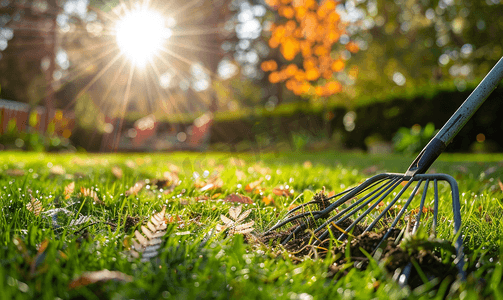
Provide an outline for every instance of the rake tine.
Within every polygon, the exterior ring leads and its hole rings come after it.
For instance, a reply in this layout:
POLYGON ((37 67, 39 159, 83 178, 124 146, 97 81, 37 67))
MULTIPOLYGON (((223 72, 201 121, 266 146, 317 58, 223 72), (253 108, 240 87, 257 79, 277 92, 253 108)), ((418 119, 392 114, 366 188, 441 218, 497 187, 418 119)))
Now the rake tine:
MULTIPOLYGON (((357 201, 347 208, 338 214, 329 219, 315 230, 315 233, 323 229, 334 221, 336 220, 338 221, 332 224, 337 225, 345 220, 358 211, 363 207, 378 197, 381 196, 377 202, 370 208, 364 213, 347 228, 346 227, 346 232, 350 231, 362 218, 396 188, 401 181, 401 178, 394 178, 385 187, 384 185, 373 191, 372 193, 357 201), (364 200, 380 189, 383 189, 375 195, 364 203, 360 204, 364 200), (361 204, 356 208, 351 211, 352 212, 347 213, 347 211, 353 209, 356 205, 361 204), (339 219, 337 219, 344 215, 346 215, 339 219)), ((328 229, 319 237, 321 241, 329 234, 328 229)), ((341 240, 347 236, 344 232, 337 240, 341 240)), ((330 225, 330 229, 335 226, 330 225)))
POLYGON ((432 235, 433 233, 436 237, 437 220, 438 212, 438 205, 439 201, 438 194, 438 182, 436 178, 434 181, 434 215, 432 227, 432 235))
MULTIPOLYGON (((383 181, 394 181, 398 179, 391 179, 396 176, 398 176, 394 174, 379 174, 367 180, 357 187, 353 188, 340 199, 330 205, 322 211, 317 211, 313 212, 313 219, 316 220, 323 216, 328 214, 339 206, 351 199, 355 196, 375 186, 383 181)), ((285 244, 293 238, 297 234, 307 227, 307 223, 303 222, 291 233, 280 243, 285 244)), ((271 228, 268 232, 276 229, 292 221, 292 217, 279 223, 271 228)), ((298 218, 293 217, 293 220, 298 219, 298 218)), ((379 190, 380 188, 376 189, 379 190)))
POLYGON ((420 204, 419 211, 417 216, 416 223, 412 231, 412 234, 414 234, 418 229, 423 210, 426 197, 430 179, 427 179, 425 184, 423 193, 420 204))
MULTIPOLYGON (((384 235, 376 247, 376 249, 379 248, 383 241, 387 239, 391 232, 395 227, 398 222, 401 218, 407 208, 414 197, 422 182, 422 179, 420 179, 415 187, 412 192, 407 201, 393 221, 392 225, 390 227, 384 235)), ((408 182, 410 183, 412 180, 408 182)))
MULTIPOLYGON (((354 191, 356 188, 363 187, 351 197, 343 197, 336 202, 332 204, 322 211, 313 211, 305 212, 301 214, 285 219, 285 218, 293 213, 298 210, 312 204, 316 204, 316 201, 310 201, 306 203, 300 205, 288 211, 283 219, 278 221, 277 223, 264 233, 268 233, 281 227, 288 223, 305 216, 312 215, 316 215, 315 220, 319 218, 318 215, 328 214, 330 212, 356 195, 362 193, 380 183, 387 180, 392 180, 389 177, 385 178, 380 178, 375 182, 366 187, 362 185, 348 189, 326 199, 330 200, 349 193, 354 191)), ((370 182, 372 178, 368 180, 365 182, 370 182)))
POLYGON ((394 198, 388 205, 375 219, 365 230, 364 232, 370 231, 378 222, 391 208, 399 199, 403 193, 407 190, 410 185, 411 185, 412 181, 411 180, 407 182, 407 183, 394 198))

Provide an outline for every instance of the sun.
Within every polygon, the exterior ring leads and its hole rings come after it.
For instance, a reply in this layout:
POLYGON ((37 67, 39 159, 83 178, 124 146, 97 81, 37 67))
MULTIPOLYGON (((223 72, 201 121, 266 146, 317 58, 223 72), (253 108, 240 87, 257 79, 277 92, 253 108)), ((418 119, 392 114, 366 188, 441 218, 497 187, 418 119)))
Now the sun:
POLYGON ((116 39, 119 49, 128 59, 132 61, 134 65, 141 68, 154 58, 157 53, 161 50, 165 42, 172 34, 171 30, 165 26, 165 18, 159 13, 154 10, 144 8, 130 11, 117 21, 115 28, 116 39))

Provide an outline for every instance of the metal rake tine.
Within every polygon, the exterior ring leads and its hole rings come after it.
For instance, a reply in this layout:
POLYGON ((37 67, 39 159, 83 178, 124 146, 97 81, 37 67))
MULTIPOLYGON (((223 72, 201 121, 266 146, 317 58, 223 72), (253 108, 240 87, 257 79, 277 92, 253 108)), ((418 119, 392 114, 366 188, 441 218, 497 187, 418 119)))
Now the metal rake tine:
MULTIPOLYGON (((330 205, 322 211, 316 211, 311 213, 316 214, 313 218, 315 220, 319 219, 320 217, 328 214, 339 206, 351 199, 356 195, 363 192, 379 183, 386 180, 392 180, 389 174, 379 174, 367 180, 358 186, 354 188, 350 189, 350 192, 346 193, 342 198, 335 202, 330 205), (377 178, 377 181, 371 179, 377 178)), ((306 222, 301 224, 281 242, 285 244, 293 238, 297 234, 303 230, 307 226, 306 222)), ((273 230, 278 228, 291 221, 289 219, 279 223, 269 230, 273 230)))
MULTIPOLYGON (((356 225, 358 223, 372 211, 378 204, 379 203, 393 191, 402 181, 403 180, 399 180, 388 192, 377 201, 361 215, 348 227, 345 229, 348 231, 352 230, 356 225)), ((410 185, 409 181, 400 191, 395 197, 391 204, 387 206, 389 211, 389 207, 395 203, 404 192, 410 185)), ((373 227, 387 211, 388 210, 385 210, 363 231, 365 232, 371 230, 373 227)), ((347 236, 344 234, 340 236, 339 236, 338 240, 341 240, 347 236)))
POLYGON ((409 180, 407 183, 393 199, 383 210, 375 219, 365 230, 364 232, 370 231, 378 222, 391 208, 399 199, 402 195, 408 188, 412 183, 412 180, 409 180))
POLYGON ((425 184, 423 194, 421 200, 419 209, 418 214, 416 220, 416 225, 415 223, 412 231, 412 234, 416 233, 417 229, 418 231, 420 221, 422 214, 426 197, 430 179, 427 179, 425 184))
POLYGON ((437 221, 438 213, 438 205, 439 201, 438 196, 438 183, 437 179, 434 179, 434 217, 432 227, 432 233, 436 236, 437 221))
MULTIPOLYGON (((422 182, 422 180, 419 180, 408 199, 398 214, 395 218, 392 224, 381 239, 377 246, 376 245, 375 249, 379 248, 383 241, 385 241, 395 227, 398 222, 401 218, 407 208, 414 197, 422 182)), ((411 179, 406 187, 408 187, 412 181, 411 179)), ((368 227, 365 231, 369 230, 373 227, 371 227, 369 225, 370 229, 368 227)), ((390 203, 391 206, 397 200, 395 200, 394 202, 390 203)), ((373 225, 375 225, 376 221, 375 222, 374 220, 373 225)), ((404 191, 404 189, 401 190, 404 191)))
POLYGON ((271 231, 275 230, 287 224, 288 223, 306 216, 313 215, 317 215, 321 214, 321 211, 308 211, 310 212, 305 212, 298 215, 296 215, 287 219, 282 220, 284 221, 279 221, 277 224, 272 227, 267 231, 265 232, 267 233, 271 231))
MULTIPOLYGON (((388 183, 376 189, 369 194, 355 202, 345 209, 339 213, 329 219, 320 226, 314 231, 316 233, 323 229, 330 224, 336 220, 335 225, 336 225, 345 220, 361 209, 363 207, 381 195, 380 201, 376 201, 378 203, 392 191, 400 182, 400 178, 394 178, 388 183), (378 191, 378 193, 362 204, 359 204, 364 201, 371 196, 378 191), (353 209, 356 205, 360 205, 355 209, 353 209), (347 212, 352 209, 354 210, 348 213, 347 212), (381 196, 384 192, 386 195, 381 196), (341 218, 339 217, 344 216, 341 218)), ((328 232, 324 232, 320 237, 320 239, 325 238, 328 234, 328 232)), ((353 229, 351 227, 349 230, 353 229)))

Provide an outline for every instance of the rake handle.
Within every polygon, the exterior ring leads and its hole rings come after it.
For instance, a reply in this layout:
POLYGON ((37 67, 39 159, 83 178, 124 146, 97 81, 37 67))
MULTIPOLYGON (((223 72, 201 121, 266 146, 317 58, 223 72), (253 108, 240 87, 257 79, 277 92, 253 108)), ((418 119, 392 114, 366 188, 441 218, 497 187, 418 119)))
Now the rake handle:
POLYGON ((468 121, 482 104, 496 88, 503 78, 503 56, 484 78, 458 109, 422 151, 414 161, 406 172, 406 176, 413 176, 416 174, 424 174, 431 165, 468 121))

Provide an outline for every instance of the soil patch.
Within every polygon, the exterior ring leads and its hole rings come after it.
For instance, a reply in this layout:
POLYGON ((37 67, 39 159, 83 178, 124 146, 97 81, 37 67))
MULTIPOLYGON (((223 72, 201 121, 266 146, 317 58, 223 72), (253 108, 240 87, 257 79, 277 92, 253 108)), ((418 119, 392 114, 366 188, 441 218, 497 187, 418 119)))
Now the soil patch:
MULTIPOLYGON (((353 223, 352 219, 347 219, 332 228, 332 237, 319 240, 324 230, 314 233, 314 229, 318 227, 312 219, 300 218, 292 222, 285 230, 267 232, 259 237, 259 241, 266 245, 275 246, 282 245, 298 262, 307 257, 327 258, 328 253, 333 261, 329 269, 329 274, 333 276, 344 276, 350 268, 365 269, 369 264, 368 254, 384 262, 387 270, 393 275, 398 269, 402 270, 413 261, 429 280, 437 277, 442 280, 448 276, 455 278, 457 271, 455 265, 451 263, 445 264, 435 252, 422 249, 405 249, 394 241, 400 234, 401 230, 395 228, 390 230, 382 226, 369 232, 364 232, 365 226, 358 224, 349 233, 343 230, 353 223), (341 242, 334 241, 344 234, 346 238, 341 242), (285 243, 286 238, 290 239, 285 243), (387 235, 386 239, 382 239, 387 235)), ((413 288, 423 284, 421 277, 414 266, 412 266, 408 284, 413 288)), ((320 192, 315 197, 312 203, 316 204, 320 210, 327 207, 330 203, 324 193, 320 192)))

